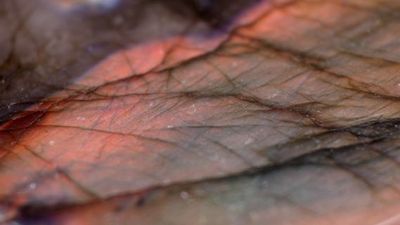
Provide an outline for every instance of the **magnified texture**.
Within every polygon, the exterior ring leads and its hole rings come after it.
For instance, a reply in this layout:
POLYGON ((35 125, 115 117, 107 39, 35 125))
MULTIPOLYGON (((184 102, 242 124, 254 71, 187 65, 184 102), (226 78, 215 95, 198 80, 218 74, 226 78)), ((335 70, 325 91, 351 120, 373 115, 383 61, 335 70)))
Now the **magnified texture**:
POLYGON ((391 225, 400 224, 400 25, 400 1, 394 0, 150 0, 1 0, 0 8, 0 224, 43 225, 133 224, 150 225, 243 225, 290 224, 391 225))

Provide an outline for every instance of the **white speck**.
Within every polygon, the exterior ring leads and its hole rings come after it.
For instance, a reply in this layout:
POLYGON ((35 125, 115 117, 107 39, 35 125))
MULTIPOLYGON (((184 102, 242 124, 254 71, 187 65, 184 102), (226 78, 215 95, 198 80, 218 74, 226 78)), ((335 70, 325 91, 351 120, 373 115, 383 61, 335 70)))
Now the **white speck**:
POLYGON ((149 105, 151 107, 152 107, 156 104, 154 102, 150 102, 149 105))
POLYGON ((266 180, 262 181, 262 186, 265 187, 269 187, 270 186, 270 182, 266 180))
POLYGON ((247 145, 252 143, 253 141, 254 143, 254 139, 252 138, 248 138, 245 142, 244 144, 247 145))
POLYGON ((54 139, 53 141, 52 139, 50 142, 49 140, 49 145, 53 146, 55 143, 54 139))
POLYGON ((279 95, 277 93, 273 93, 271 96, 271 98, 274 98, 279 95))
POLYGON ((167 127, 168 129, 173 128, 173 125, 167 125, 167 127))
POLYGON ((118 26, 119 25, 123 24, 124 20, 125 19, 121 16, 117 16, 113 18, 113 24, 118 26))
POLYGON ((192 107, 192 113, 196 113, 197 111, 197 109, 194 103, 191 107, 192 107))
POLYGON ((171 183, 172 181, 169 179, 166 179, 162 180, 162 183, 165 185, 167 185, 171 183))
POLYGON ((87 119, 84 117, 78 116, 76 119, 80 121, 83 121, 87 119))
POLYGON ((188 192, 183 191, 183 192, 180 193, 180 197, 185 200, 189 198, 190 196, 188 192))
POLYGON ((218 161, 222 158, 218 155, 216 154, 214 154, 210 156, 210 159, 214 161, 218 161))
POLYGON ((313 142, 318 145, 320 145, 321 141, 318 139, 313 139, 313 142))
POLYGON ((36 183, 32 183, 30 184, 29 185, 29 189, 32 190, 36 189, 37 185, 36 183))

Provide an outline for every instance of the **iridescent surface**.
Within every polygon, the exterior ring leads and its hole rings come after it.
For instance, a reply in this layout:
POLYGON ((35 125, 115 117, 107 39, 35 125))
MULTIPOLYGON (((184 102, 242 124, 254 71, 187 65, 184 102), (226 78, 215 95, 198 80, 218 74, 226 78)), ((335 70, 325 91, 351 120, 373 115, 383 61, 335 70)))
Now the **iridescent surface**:
POLYGON ((289 224, 342 224, 383 225, 399 223, 400 91, 400 24, 399 3, 395 0, 378 1, 303 0, 205 1, 196 0, 152 1, 128 0, 110 1, 55 0, 2 0, 0 4, 0 143, 0 221, 6 224, 158 224, 162 225, 289 224))

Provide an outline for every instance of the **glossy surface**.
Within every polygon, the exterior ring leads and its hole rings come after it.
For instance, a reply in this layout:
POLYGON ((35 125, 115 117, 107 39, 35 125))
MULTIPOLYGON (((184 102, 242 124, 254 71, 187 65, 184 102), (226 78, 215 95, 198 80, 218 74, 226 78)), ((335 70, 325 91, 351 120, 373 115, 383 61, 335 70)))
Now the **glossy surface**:
POLYGON ((0 158, 0 221, 10 224, 195 224, 380 224, 396 224, 399 200, 400 92, 399 4, 396 0, 378 1, 316 1, 214 1, 153 1, 123 0, 119 2, 51 1, 3 0, 0 5, 0 97, 2 122, 0 158))

